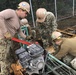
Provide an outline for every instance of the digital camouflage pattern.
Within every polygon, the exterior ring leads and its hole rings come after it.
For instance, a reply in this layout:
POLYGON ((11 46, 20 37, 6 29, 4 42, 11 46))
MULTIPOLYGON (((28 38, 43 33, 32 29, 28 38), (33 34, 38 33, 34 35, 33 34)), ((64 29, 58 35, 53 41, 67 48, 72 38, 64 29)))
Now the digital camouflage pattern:
POLYGON ((44 48, 45 48, 52 44, 51 41, 52 43, 51 34, 52 32, 56 30, 57 30, 57 24, 56 19, 53 13, 49 12, 47 12, 47 15, 45 21, 42 23, 36 22, 36 26, 37 34, 37 39, 42 39, 44 48))
POLYGON ((0 75, 8 75, 9 73, 9 69, 11 62, 9 61, 10 59, 10 53, 9 52, 11 43, 9 43, 11 42, 3 39, 0 39, 0 75))

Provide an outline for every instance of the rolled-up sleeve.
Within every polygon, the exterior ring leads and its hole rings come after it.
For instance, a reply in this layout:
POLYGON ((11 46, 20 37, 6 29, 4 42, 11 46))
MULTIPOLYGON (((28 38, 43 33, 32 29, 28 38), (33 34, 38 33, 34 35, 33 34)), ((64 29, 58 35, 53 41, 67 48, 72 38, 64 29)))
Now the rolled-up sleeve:
POLYGON ((12 16, 13 18, 13 13, 12 15, 13 11, 14 10, 8 9, 7 10, 1 11, 0 14, 0 28, 4 35, 7 31, 8 31, 6 27, 5 20, 7 20, 11 18, 12 16))

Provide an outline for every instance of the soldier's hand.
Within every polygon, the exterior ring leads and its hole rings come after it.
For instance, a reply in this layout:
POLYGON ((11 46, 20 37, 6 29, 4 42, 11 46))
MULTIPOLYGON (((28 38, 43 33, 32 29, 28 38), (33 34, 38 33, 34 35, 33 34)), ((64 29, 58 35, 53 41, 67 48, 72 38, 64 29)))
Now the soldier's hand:
POLYGON ((30 34, 28 37, 27 35, 25 39, 27 40, 31 40, 32 36, 30 34))
POLYGON ((46 52, 47 51, 52 54, 55 53, 54 47, 52 46, 50 46, 46 48, 46 52))
POLYGON ((7 31, 4 35, 5 38, 7 39, 11 39, 12 37, 10 33, 8 32, 7 31))

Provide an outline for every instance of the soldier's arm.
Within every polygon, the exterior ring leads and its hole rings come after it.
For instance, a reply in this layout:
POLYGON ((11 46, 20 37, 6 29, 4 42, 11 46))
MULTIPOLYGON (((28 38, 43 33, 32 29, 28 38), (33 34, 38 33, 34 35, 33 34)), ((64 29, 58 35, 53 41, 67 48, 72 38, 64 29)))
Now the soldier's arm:
POLYGON ((61 47, 61 48, 57 54, 54 56, 59 59, 60 59, 66 55, 67 53, 68 55, 69 47, 70 46, 63 44, 61 47))
POLYGON ((36 23, 36 27, 35 28, 36 34, 36 38, 39 39, 41 38, 40 30, 39 26, 41 25, 37 22, 36 23))
POLYGON ((29 35, 32 35, 32 30, 30 25, 28 24, 27 23, 27 27, 28 29, 29 35))
POLYGON ((58 27, 56 20, 54 16, 52 22, 52 27, 53 31, 57 30, 57 25, 58 27))
POLYGON ((1 11, 0 14, 0 28, 1 28, 4 35, 6 34, 8 30, 7 29, 5 22, 5 20, 8 20, 12 18, 13 16, 13 12, 12 11, 14 10, 9 9, 7 10, 1 11))
POLYGON ((18 29, 18 32, 21 37, 25 39, 26 37, 26 36, 22 31, 21 29, 18 29))
POLYGON ((57 29, 58 23, 57 25, 56 19, 53 13, 52 12, 50 16, 49 14, 49 20, 51 21, 49 21, 52 26, 50 27, 52 27, 52 31, 58 30, 57 29))

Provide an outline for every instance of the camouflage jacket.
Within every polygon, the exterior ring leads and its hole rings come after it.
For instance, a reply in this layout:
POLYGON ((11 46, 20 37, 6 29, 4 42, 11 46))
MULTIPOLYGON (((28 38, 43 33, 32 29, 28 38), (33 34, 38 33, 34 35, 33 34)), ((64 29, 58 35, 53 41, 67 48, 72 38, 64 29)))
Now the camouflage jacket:
POLYGON ((37 36, 37 38, 42 38, 44 45, 46 42, 46 45, 49 45, 49 41, 51 41, 51 33, 56 30, 57 30, 57 24, 56 19, 53 13, 51 12, 47 12, 47 15, 45 21, 42 23, 36 22, 37 36))

